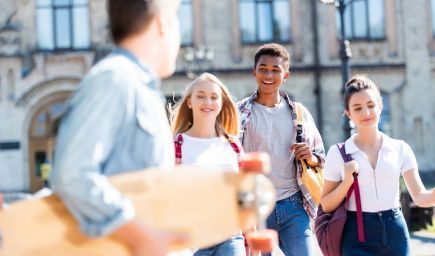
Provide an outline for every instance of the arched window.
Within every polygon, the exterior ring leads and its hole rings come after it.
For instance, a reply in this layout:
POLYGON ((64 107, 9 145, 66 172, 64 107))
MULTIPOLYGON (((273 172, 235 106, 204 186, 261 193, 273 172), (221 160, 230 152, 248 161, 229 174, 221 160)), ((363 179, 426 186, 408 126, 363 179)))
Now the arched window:
POLYGON ((39 49, 44 50, 60 50, 87 49, 90 45, 90 32, 88 0, 36 0, 36 12, 37 40, 39 49))
POLYGON ((57 131, 59 124, 59 120, 64 108, 65 100, 59 100, 52 103, 46 106, 36 113, 32 121, 30 132, 30 138, 45 138, 56 137, 57 131))

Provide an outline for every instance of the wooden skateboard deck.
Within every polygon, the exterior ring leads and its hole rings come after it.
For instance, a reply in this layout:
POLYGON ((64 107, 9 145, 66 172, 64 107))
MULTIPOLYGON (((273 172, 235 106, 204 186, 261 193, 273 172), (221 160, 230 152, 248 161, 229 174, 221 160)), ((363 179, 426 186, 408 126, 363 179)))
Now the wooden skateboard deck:
MULTIPOLYGON (((186 248, 206 247, 221 242, 242 231, 246 231, 252 228, 260 217, 259 212, 266 217, 274 207, 275 197, 273 186, 263 175, 228 172, 216 169, 206 170, 195 167, 180 166, 170 171, 154 169, 136 172, 132 172, 110 177, 111 183, 124 194, 131 199, 136 209, 136 218, 155 229, 185 234, 190 238, 184 243, 171 245, 171 250, 186 248)), ((78 224, 57 196, 53 195, 44 198, 17 202, 0 211, 0 256, 77 255, 115 255, 119 256, 130 255, 130 251, 122 244, 110 237, 98 238, 88 238, 79 231, 78 224)))

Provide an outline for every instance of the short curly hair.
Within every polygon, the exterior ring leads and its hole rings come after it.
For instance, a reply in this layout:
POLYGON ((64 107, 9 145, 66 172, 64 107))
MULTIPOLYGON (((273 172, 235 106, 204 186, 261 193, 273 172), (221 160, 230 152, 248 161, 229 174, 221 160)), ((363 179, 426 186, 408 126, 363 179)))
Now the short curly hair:
POLYGON ((260 57, 265 55, 269 56, 282 57, 286 69, 290 68, 290 54, 286 49, 285 47, 279 44, 273 43, 268 43, 270 44, 265 44, 259 47, 256 52, 254 58, 254 69, 256 68, 258 61, 260 57))

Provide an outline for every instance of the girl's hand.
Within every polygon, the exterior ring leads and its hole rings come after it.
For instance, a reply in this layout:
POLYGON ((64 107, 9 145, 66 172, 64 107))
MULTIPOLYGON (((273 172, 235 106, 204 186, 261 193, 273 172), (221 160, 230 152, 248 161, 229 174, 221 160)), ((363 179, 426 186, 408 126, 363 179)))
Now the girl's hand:
POLYGON ((354 179, 353 174, 354 173, 358 174, 359 170, 359 166, 355 159, 344 164, 344 179, 343 181, 344 183, 349 185, 349 186, 353 183, 354 179))

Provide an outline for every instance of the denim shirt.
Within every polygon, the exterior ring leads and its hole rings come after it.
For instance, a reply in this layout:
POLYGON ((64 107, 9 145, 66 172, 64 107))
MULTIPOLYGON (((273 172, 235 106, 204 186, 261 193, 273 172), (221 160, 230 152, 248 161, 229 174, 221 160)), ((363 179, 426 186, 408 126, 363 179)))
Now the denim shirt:
POLYGON ((99 236, 109 234, 133 218, 135 213, 132 203, 108 182, 107 176, 152 167, 171 168, 175 163, 172 137, 161 94, 159 79, 147 67, 125 49, 118 48, 110 55, 94 66, 84 78, 67 105, 59 131, 54 159, 54 166, 50 178, 53 190, 59 195, 75 218, 79 221, 80 229, 89 236, 99 236))

